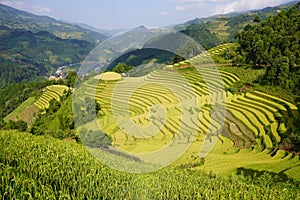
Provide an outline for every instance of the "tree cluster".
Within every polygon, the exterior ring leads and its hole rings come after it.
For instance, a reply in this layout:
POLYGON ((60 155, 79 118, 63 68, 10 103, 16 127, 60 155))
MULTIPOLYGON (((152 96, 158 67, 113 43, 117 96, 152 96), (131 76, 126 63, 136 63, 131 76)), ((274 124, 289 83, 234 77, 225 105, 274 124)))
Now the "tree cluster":
POLYGON ((274 86, 279 86, 283 88, 300 94, 299 91, 300 84, 299 83, 300 77, 299 79, 300 49, 300 3, 299 3, 287 11, 282 11, 276 16, 271 16, 259 24, 260 19, 256 19, 257 24, 252 26, 248 25, 245 28, 242 32, 236 35, 239 45, 236 56, 233 61, 233 64, 237 65, 244 64, 249 64, 255 66, 263 66, 267 68, 263 83, 274 86))
POLYGON ((76 123, 77 126, 80 126, 90 122, 94 120, 98 115, 98 114, 101 109, 100 103, 96 101, 96 100, 89 97, 85 97, 82 101, 73 102, 74 119, 76 123))
POLYGON ((111 137, 110 137, 101 131, 100 130, 94 131, 96 130, 91 130, 81 129, 79 133, 81 141, 83 144, 91 148, 106 148, 112 144, 111 141, 112 141, 111 137))
POLYGON ((202 24, 192 24, 188 26, 187 25, 186 29, 181 31, 181 33, 185 34, 188 36, 189 36, 199 43, 203 48, 208 49, 210 48, 218 45, 222 43, 221 42, 217 36, 212 33, 211 32, 211 31, 202 24))
POLYGON ((135 68, 134 66, 130 66, 125 63, 119 62, 112 71, 118 73, 125 73, 134 68, 135 68))
POLYGON ((6 122, 2 119, 0 117, 0 130, 13 130, 26 131, 28 127, 26 122, 21 120, 17 121, 10 120, 7 122, 6 122))

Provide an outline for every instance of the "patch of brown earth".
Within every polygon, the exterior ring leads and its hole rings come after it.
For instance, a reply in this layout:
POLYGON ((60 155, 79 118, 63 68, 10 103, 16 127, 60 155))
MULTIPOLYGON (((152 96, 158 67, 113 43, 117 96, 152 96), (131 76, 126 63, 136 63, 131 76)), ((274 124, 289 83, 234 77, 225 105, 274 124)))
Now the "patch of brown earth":
POLYGON ((245 147, 250 147, 254 143, 255 139, 254 135, 246 128, 244 124, 234 118, 231 114, 232 113, 227 112, 226 114, 226 118, 230 121, 232 125, 230 125, 231 131, 237 135, 241 137, 245 140, 245 147), (238 129, 239 126, 241 130, 238 129))

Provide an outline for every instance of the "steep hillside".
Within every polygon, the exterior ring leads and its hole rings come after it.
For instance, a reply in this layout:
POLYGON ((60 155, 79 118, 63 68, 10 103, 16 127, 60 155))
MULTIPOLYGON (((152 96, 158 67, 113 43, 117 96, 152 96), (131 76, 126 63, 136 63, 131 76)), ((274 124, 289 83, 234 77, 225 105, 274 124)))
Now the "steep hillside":
POLYGON ((77 63, 83 60, 93 47, 91 43, 82 40, 68 39, 61 39, 48 32, 42 31, 35 33, 27 30, 19 29, 14 29, 4 26, 0 26, 0 41, 4 41, 0 45, 0 72, 0 80, 1 78, 0 88, 9 83, 34 80, 38 77, 42 77, 51 73, 58 67, 68 64, 77 63))
POLYGON ((91 31, 82 27, 62 22, 46 16, 39 16, 32 14, 28 12, 18 10, 8 6, 0 4, 0 25, 7 26, 14 29, 23 29, 28 30, 33 32, 46 31, 50 32, 56 36, 65 39, 73 39, 86 40, 92 43, 98 42, 106 38, 106 36, 97 32, 91 31))
POLYGON ((254 19, 263 20, 270 16, 276 15, 280 11, 289 9, 292 6, 299 2, 298 0, 289 3, 274 7, 268 7, 260 10, 244 12, 240 13, 232 13, 228 14, 220 15, 204 18, 197 18, 180 25, 174 27, 179 30, 184 30, 191 25, 196 24, 201 25, 203 28, 208 30, 214 35, 221 41, 229 42, 233 42, 235 34, 243 30, 244 27, 249 24, 255 24, 254 19))
MULTIPOLYGON (((61 103, 53 101, 43 115, 39 115, 30 128, 30 134, 13 131, 0 131, 0 153, 1 173, 0 196, 4 199, 26 199, 26 195, 36 198, 50 197, 57 198, 61 196, 82 199, 89 197, 93 199, 109 198, 122 199, 179 199, 183 198, 191 199, 203 197, 221 199, 229 196, 234 199, 297 199, 299 195, 299 156, 295 153, 289 153, 280 148, 281 143, 285 140, 287 127, 293 125, 291 120, 299 116, 292 104, 270 95, 255 91, 248 92, 244 94, 234 94, 230 91, 233 84, 241 80, 237 75, 223 71, 214 71, 211 66, 205 66, 208 57, 224 52, 235 44, 225 44, 210 50, 188 60, 152 72, 141 78, 126 77, 119 81, 102 81, 95 77, 91 77, 75 90, 74 98, 79 91, 78 101, 70 96, 66 97, 61 103), (143 159, 141 152, 146 153, 157 150, 178 138, 184 143, 193 141, 182 156, 168 167, 160 171, 144 174, 130 174, 111 169, 102 163, 97 162, 82 146, 74 143, 81 141, 95 157, 107 157, 111 160, 121 161, 129 166, 134 162, 143 165, 150 162, 143 159), (138 138, 128 134, 117 124, 116 117, 120 116, 127 103, 131 118, 138 127, 144 127, 152 120, 156 122, 155 113, 159 112, 153 105, 162 105, 167 115, 162 127, 155 136, 144 138, 138 138), (199 104, 194 107, 183 107, 179 105, 179 100, 169 88, 180 88, 180 98, 190 99, 193 90, 197 96, 199 104), (206 136, 218 143, 206 157, 199 157, 199 149, 206 140, 206 136), (189 110, 191 115, 186 119, 182 117, 181 110, 189 110), (94 114, 102 131, 95 128, 92 122, 94 114), (146 83, 131 92, 134 84, 144 82, 146 83), (201 68, 206 76, 206 80, 195 70, 201 68), (221 81, 215 81, 216 73, 220 73, 221 81), (207 88, 208 82, 215 84, 211 90, 207 88), (64 139, 68 141, 60 141, 48 136, 64 139), (187 87, 184 80, 191 84, 191 88, 187 87), (222 108, 226 103, 226 112, 222 112, 222 108), (224 124, 219 123, 224 116, 224 124), (72 107, 77 114, 73 116, 72 107), (196 64, 195 69, 189 62, 196 64), (119 154, 119 149, 126 153, 119 154), (92 107, 93 102, 99 106, 92 107), (78 104, 80 100, 84 104, 78 104), (194 137, 188 134, 192 132, 194 137), (129 94, 130 100, 126 99, 129 94)), ((49 89, 51 95, 43 94, 41 103, 56 95, 49 89)))
POLYGON ((299 183, 295 182, 285 182, 278 176, 273 177, 269 174, 264 173, 257 171, 245 170, 244 177, 233 176, 229 179, 222 178, 210 173, 209 175, 195 170, 175 169, 168 168, 160 171, 146 174, 130 174, 114 170, 98 162, 83 146, 43 136, 33 136, 27 133, 22 133, 14 131, 0 131, 0 162, 1 166, 0 173, 0 199, 6 199, 100 199, 226 199, 230 197, 229 199, 295 199, 299 198, 299 183))
POLYGON ((221 44, 221 40, 218 38, 216 33, 212 33, 210 29, 204 25, 200 24, 191 24, 186 27, 185 30, 182 30, 181 33, 188 35, 201 45, 203 48, 208 49, 216 46, 221 44))

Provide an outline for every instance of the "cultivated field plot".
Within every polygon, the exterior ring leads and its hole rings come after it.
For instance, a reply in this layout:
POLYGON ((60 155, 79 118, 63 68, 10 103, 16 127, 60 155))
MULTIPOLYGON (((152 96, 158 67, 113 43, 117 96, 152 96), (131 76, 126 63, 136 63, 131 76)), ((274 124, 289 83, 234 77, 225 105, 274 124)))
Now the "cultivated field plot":
POLYGON ((47 86, 44 93, 43 94, 34 104, 39 108, 37 109, 44 109, 49 107, 49 102, 53 99, 57 99, 55 100, 60 101, 60 97, 62 96, 65 91, 69 90, 69 88, 67 86, 63 85, 50 85, 52 86, 47 86))
POLYGON ((4 119, 7 121, 11 120, 15 121, 20 120, 26 121, 29 125, 33 123, 36 115, 40 110, 48 108, 51 99, 55 99, 59 101, 60 101, 60 97, 62 96, 65 91, 69 90, 68 86, 62 85, 52 85, 46 87, 44 93, 37 101, 35 97, 31 97, 29 98, 21 105, 11 113, 4 119))
POLYGON ((281 99, 255 91, 242 94, 232 94, 227 90, 231 85, 240 80, 236 75, 222 71, 217 71, 210 65, 205 66, 209 60, 209 54, 217 53, 225 49, 227 45, 223 45, 209 51, 209 53, 203 53, 189 60, 178 63, 160 70, 156 70, 145 76, 134 78, 125 78, 119 81, 99 81, 95 86, 95 80, 87 81, 84 86, 84 93, 94 98, 100 103, 102 110, 98 122, 102 130, 112 137, 114 147, 131 154, 146 153, 156 151, 171 143, 179 138, 182 143, 191 143, 190 147, 182 157, 174 165, 186 165, 193 162, 196 166, 199 159, 199 152, 203 144, 211 140, 210 136, 218 138, 217 144, 211 152, 206 156, 204 165, 196 167, 209 172, 210 170, 222 174, 230 175, 239 169, 250 168, 254 170, 269 171, 287 176, 300 178, 297 174, 299 167, 299 157, 288 154, 281 155, 283 151, 278 151, 274 157, 270 156, 270 152, 277 148, 282 139, 281 136, 289 129, 296 129, 293 125, 293 118, 299 117, 296 106, 281 99), (128 134, 128 130, 121 127, 119 119, 125 116, 130 119, 135 129, 131 128, 132 134, 128 134), (157 134, 148 136, 146 131, 141 135, 135 135, 134 131, 138 131, 153 126, 157 134), (193 116, 188 119, 183 118, 184 112, 188 112, 193 116), (181 103, 190 101, 188 105, 181 103), (156 114, 161 111, 165 114, 156 114))
MULTIPOLYGON (((234 176, 231 179, 223 178, 219 176, 210 176, 197 170, 191 170, 168 168, 153 173, 141 174, 133 174, 125 173, 114 170, 96 161, 95 159, 83 146, 49 137, 39 136, 34 136, 28 133, 22 133, 15 131, 0 131, 0 157, 2 164, 0 172, 2 184, 0 186, 0 193, 4 199, 48 199, 84 199, 88 198, 93 199, 205 199, 247 199, 299 199, 299 190, 298 186, 292 183, 269 184, 269 182, 260 182, 256 179, 252 181, 241 181, 234 176)), ((257 156, 264 158, 265 154, 257 152, 257 156)), ((284 160, 290 159, 287 156, 284 160)))
POLYGON ((38 109, 34 104, 35 100, 36 102, 35 97, 30 97, 24 102, 16 109, 4 118, 5 121, 13 120, 14 121, 22 120, 28 122, 26 123, 31 124, 34 120, 34 113, 37 113, 38 109))

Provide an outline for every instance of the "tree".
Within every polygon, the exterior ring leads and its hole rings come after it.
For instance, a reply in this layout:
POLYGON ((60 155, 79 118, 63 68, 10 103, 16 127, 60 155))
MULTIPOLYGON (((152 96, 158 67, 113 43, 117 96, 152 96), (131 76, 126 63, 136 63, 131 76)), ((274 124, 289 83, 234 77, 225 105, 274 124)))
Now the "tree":
POLYGON ((258 16, 256 16, 253 21, 257 23, 260 23, 261 22, 261 18, 258 16))
POLYGON ((279 61, 278 73, 277 77, 278 83, 279 85, 284 87, 287 85, 285 85, 289 77, 289 59, 286 57, 282 57, 279 61))
POLYGON ((237 49, 237 54, 233 60, 234 65, 242 64, 259 65, 267 68, 265 78, 260 81, 275 86, 279 86, 291 92, 297 91, 300 71, 299 64, 300 66, 300 55, 299 51, 300 47, 300 28, 296 28, 300 26, 300 15, 299 8, 300 4, 297 5, 289 10, 280 12, 277 16, 270 17, 261 23, 258 15, 254 20, 258 24, 252 25, 247 25, 242 32, 236 35, 239 45, 237 49))
POLYGON ((111 71, 118 73, 125 73, 134 68, 134 66, 129 66, 125 63, 120 63, 122 62, 118 63, 114 69, 111 71))
POLYGON ((77 75, 76 71, 72 71, 68 73, 65 79, 65 83, 68 87, 72 87, 74 86, 77 75))
POLYGON ((21 131, 26 131, 27 129, 27 123, 25 121, 21 120, 15 121, 10 120, 6 123, 5 124, 4 129, 6 129, 13 130, 13 129, 21 131))
POLYGON ((61 106, 61 103, 55 99, 53 97, 49 102, 49 107, 46 109, 47 113, 47 114, 51 114, 56 112, 61 106))
POLYGON ((74 119, 76 123, 76 125, 82 125, 92 121, 93 120, 97 117, 98 113, 101 109, 101 107, 99 103, 94 99, 90 97, 86 97, 82 100, 77 102, 73 102, 73 108, 75 115, 74 114, 74 119))
POLYGON ((101 131, 89 130, 88 131, 85 129, 81 129, 79 133, 80 137, 81 140, 83 144, 91 148, 106 148, 111 145, 111 143, 112 139, 107 135, 101 131))

